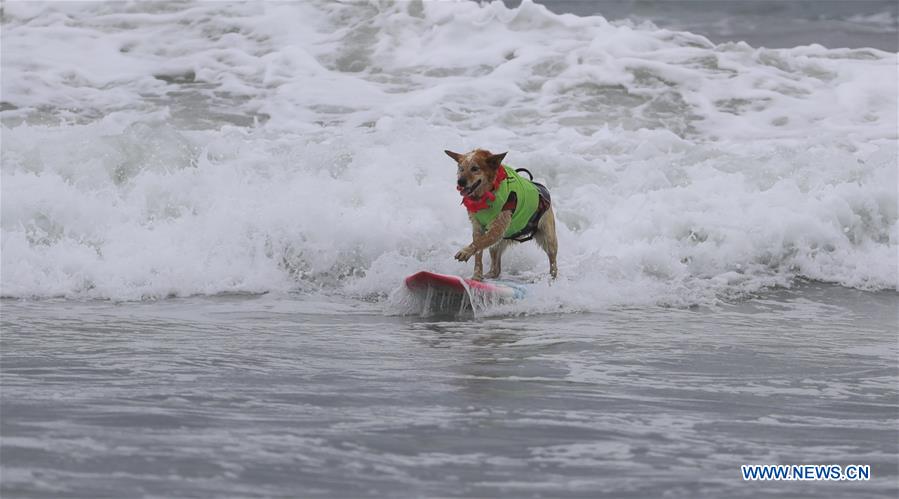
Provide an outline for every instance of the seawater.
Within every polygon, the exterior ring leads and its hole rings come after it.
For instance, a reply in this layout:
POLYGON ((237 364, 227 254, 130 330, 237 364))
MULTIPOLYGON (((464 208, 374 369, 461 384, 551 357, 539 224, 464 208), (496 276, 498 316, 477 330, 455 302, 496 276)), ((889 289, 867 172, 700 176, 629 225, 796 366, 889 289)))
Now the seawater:
MULTIPOLYGON (((405 276, 422 269, 462 275, 472 270, 451 258, 470 238, 468 221, 454 186, 454 165, 441 151, 482 147, 509 152, 508 163, 531 170, 553 193, 560 243, 560 282, 542 289, 518 311, 600 311, 611 305, 706 305, 807 279, 867 290, 897 289, 897 54, 871 48, 830 49, 814 44, 787 49, 756 48, 742 42, 713 43, 703 36, 595 16, 557 15, 530 1, 513 10, 497 2, 269 3, 6 3, 3 9, 2 293, 2 297, 134 300, 225 293, 326 292, 366 300, 385 300, 405 276)), ((544 257, 533 244, 510 250, 505 267, 509 275, 530 281, 546 273, 544 257)))
POLYGON ((899 490, 896 443, 899 439, 895 294, 810 284, 717 308, 626 307, 592 313, 494 317, 471 321, 385 316, 378 305, 330 298, 264 295, 178 298, 158 302, 122 303, 62 300, 2 302, 0 457, 3 497, 649 497, 894 497, 899 490), (870 464, 870 482, 742 482, 742 464, 870 464))
MULTIPOLYGON (((897 488, 897 257, 897 51, 859 36, 841 46, 830 32, 782 46, 723 36, 698 16, 696 29, 640 11, 635 16, 556 14, 531 1, 512 8, 497 2, 244 3, 150 2, 45 3, 8 1, 1 4, 0 215, 0 491, 4 497, 362 496, 615 497, 896 496, 897 488), (451 259, 471 234, 454 185, 454 166, 442 150, 508 149, 508 164, 528 169, 552 190, 560 242, 560 279, 548 283, 545 256, 533 244, 512 248, 503 260, 507 278, 530 283, 525 300, 480 309, 473 319, 413 316, 401 278, 421 269, 467 276, 472 268, 451 259), (873 480, 861 483, 742 483, 740 464, 871 464, 873 480)), ((895 27, 895 8, 830 17, 824 7, 819 25, 850 23, 876 34, 895 27)), ((750 5, 750 17, 775 18, 750 5)))

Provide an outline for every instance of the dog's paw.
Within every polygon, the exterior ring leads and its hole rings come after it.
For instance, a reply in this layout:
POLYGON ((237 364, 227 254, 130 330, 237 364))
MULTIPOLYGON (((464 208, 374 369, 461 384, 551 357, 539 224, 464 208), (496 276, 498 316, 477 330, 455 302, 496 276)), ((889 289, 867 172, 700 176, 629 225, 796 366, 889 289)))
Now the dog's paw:
POLYGON ((467 262, 470 258, 475 252, 474 248, 470 246, 466 246, 459 251, 455 256, 455 259, 462 262, 467 262))
POLYGON ((483 281, 484 278, 482 274, 478 273, 476 273, 472 275, 471 280, 478 281, 483 281))
POLYGON ((500 275, 500 271, 492 269, 485 275, 486 278, 491 279, 497 279, 500 275))

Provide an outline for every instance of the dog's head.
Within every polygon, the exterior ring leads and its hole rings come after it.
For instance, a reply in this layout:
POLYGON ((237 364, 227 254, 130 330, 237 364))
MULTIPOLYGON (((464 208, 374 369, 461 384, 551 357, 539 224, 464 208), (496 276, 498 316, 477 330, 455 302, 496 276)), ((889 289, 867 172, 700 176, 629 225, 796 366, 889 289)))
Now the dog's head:
POLYGON ((476 149, 466 154, 461 154, 447 150, 443 151, 449 156, 456 161, 458 166, 457 179, 457 186, 463 196, 475 198, 479 198, 492 189, 493 183, 499 169, 502 165, 502 161, 507 153, 493 154, 486 150, 476 149))

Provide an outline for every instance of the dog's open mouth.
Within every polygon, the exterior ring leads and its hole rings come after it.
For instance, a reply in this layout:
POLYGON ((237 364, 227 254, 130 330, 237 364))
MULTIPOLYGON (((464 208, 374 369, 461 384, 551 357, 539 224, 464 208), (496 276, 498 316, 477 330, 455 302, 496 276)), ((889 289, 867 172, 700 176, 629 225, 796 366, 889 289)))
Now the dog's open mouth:
POLYGON ((463 196, 469 196, 479 187, 482 182, 481 178, 477 181, 473 185, 466 189, 463 189, 459 192, 461 192, 463 196))

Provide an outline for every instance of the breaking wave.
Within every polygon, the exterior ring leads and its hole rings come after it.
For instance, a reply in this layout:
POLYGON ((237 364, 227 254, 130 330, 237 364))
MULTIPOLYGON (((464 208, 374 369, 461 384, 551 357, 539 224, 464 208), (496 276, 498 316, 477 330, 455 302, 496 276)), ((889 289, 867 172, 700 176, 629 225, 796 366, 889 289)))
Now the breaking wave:
MULTIPOLYGON (((808 279, 871 290, 897 288, 897 54, 871 49, 828 49, 815 45, 786 49, 759 49, 743 43, 713 44, 702 36, 593 17, 557 15, 527 0, 517 9, 494 4, 419 2, 249 4, 189 3, 4 4, 3 8, 2 135, 2 296, 7 297, 65 297, 125 300, 239 292, 336 293, 347 297, 384 300, 409 273, 422 269, 467 275, 472 269, 451 259, 470 236, 468 222, 454 187, 454 165, 441 151, 481 147, 508 152, 508 164, 530 170, 553 191, 560 242, 560 281, 534 286, 528 310, 587 310, 629 304, 699 305, 808 279)), ((534 244, 509 250, 504 269, 532 280, 546 273, 545 257, 534 244)))

